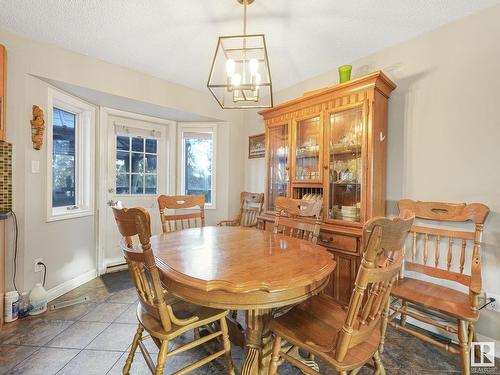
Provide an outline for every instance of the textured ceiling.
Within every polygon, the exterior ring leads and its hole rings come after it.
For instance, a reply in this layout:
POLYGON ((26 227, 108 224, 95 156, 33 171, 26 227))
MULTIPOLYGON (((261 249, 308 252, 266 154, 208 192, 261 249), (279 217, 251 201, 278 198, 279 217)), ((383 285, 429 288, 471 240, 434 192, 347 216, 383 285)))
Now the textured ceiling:
MULTIPOLYGON (((241 33, 242 26, 242 6, 233 0, 0 0, 0 28, 8 31, 51 43, 113 63, 125 66, 193 88, 204 90, 218 35, 241 33)), ((299 0, 256 0, 249 8, 249 32, 262 32, 266 34, 274 86, 276 91, 354 60, 490 6, 500 4, 500 0, 299 0)))

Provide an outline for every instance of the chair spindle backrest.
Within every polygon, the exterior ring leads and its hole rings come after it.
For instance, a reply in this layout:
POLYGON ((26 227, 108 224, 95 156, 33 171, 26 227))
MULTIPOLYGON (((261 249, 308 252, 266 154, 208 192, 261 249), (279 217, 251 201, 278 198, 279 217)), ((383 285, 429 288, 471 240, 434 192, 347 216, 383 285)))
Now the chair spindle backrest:
POLYGON ((172 196, 160 195, 158 198, 158 202, 160 213, 160 217, 162 224, 163 233, 171 232, 179 230, 205 226, 205 197, 202 193, 201 195, 179 196, 172 196), (179 214, 166 214, 164 210, 169 209, 173 210, 195 208, 198 207, 199 211, 179 214))
POLYGON ((275 212, 274 233, 281 234, 310 241, 316 244, 320 229, 320 217, 322 206, 322 200, 310 201, 299 200, 285 197, 277 197, 275 201, 275 212), (298 218, 304 218, 315 219, 314 223, 295 220, 298 218))
POLYGON ((155 259, 150 245, 151 229, 150 217, 147 211, 143 208, 120 209, 112 207, 115 218, 119 231, 123 237, 120 243, 123 252, 128 265, 129 271, 139 297, 140 302, 145 311, 159 320, 166 331, 171 330, 171 318, 168 310, 170 307, 166 304, 158 270, 156 266, 155 259), (140 248, 134 248, 133 239, 137 234, 140 244, 140 248))
POLYGON ((405 270, 420 272, 429 276, 459 283, 469 288, 471 308, 476 309, 482 286, 481 277, 481 257, 480 250, 484 223, 489 213, 489 207, 479 203, 470 204, 460 203, 426 202, 404 199, 399 202, 399 210, 413 210, 417 219, 439 222, 451 222, 460 223, 473 222, 474 230, 470 231, 446 229, 422 225, 414 225, 411 230, 411 234, 405 249, 405 270), (468 250, 470 254, 470 268, 466 266, 468 250))
POLYGON ((389 299, 392 286, 400 271, 403 261, 402 248, 410 230, 414 219, 413 213, 406 211, 402 217, 398 217, 391 220, 381 217, 371 219, 364 225, 363 232, 364 249, 362 262, 358 271, 354 290, 351 297, 344 324, 337 339, 336 359, 342 363, 349 349, 365 341, 373 334, 374 330, 381 330, 381 320, 384 310, 388 308, 389 299))
POLYGON ((263 208, 264 198, 264 194, 260 193, 242 192, 240 196, 240 211, 237 219, 236 220, 241 226, 250 227, 257 225, 257 216, 261 214, 263 208))

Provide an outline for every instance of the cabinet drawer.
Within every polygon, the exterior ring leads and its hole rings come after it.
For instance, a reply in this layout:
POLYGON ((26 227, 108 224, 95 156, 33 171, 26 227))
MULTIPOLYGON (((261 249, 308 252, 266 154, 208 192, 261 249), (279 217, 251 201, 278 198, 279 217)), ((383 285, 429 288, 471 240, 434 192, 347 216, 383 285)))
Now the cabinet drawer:
POLYGON ((329 248, 341 250, 350 252, 357 253, 358 249, 357 248, 358 241, 357 237, 349 236, 333 233, 321 232, 318 240, 318 244, 329 248))

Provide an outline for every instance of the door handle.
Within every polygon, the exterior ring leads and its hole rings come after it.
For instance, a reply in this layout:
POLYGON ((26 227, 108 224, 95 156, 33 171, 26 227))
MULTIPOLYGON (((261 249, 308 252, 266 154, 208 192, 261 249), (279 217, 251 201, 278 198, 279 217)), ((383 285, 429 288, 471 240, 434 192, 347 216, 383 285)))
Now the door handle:
POLYGON ((107 203, 108 206, 113 207, 116 205, 117 205, 118 201, 109 200, 107 203))

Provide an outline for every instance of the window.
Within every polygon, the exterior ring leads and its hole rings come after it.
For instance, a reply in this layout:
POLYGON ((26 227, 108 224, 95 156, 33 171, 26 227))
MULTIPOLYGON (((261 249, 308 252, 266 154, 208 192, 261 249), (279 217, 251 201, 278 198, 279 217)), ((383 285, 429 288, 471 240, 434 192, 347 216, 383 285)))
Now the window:
POLYGON ((116 135, 116 193, 122 195, 156 195, 158 183, 158 170, 157 166, 158 156, 158 140, 151 138, 145 138, 137 136, 132 136, 116 135))
POLYGON ((204 194, 206 205, 215 209, 215 136, 216 134, 214 126, 180 125, 180 129, 182 149, 181 180, 181 194, 189 195, 204 194))
POLYGON ((94 153, 94 129, 95 109, 86 103, 61 92, 49 89, 47 140, 48 196, 47 209, 47 220, 51 221, 93 214, 93 193, 94 187, 93 183, 94 153))
POLYGON ((76 205, 75 192, 75 175, 76 167, 75 162, 76 114, 54 107, 53 110, 53 146, 52 167, 53 171, 52 180, 52 207, 72 207, 76 205))

